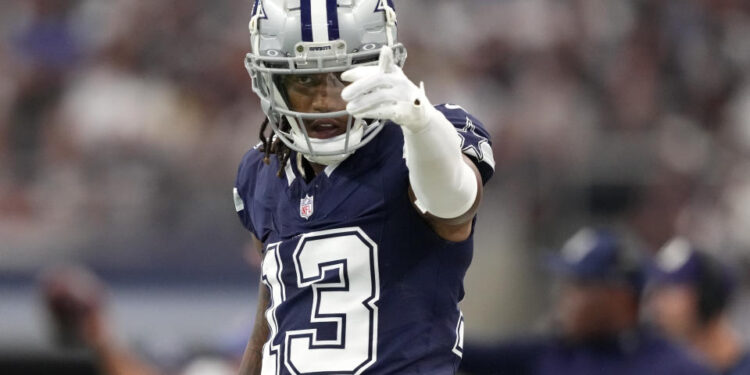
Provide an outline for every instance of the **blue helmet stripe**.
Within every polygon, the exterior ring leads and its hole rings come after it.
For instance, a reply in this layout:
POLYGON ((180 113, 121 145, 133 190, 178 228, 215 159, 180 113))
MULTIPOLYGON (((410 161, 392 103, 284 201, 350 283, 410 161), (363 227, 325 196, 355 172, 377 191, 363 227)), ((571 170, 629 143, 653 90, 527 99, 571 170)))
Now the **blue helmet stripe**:
POLYGON ((337 0, 327 0, 327 7, 328 29, 328 36, 329 40, 336 40, 340 38, 339 29, 337 0))
POLYGON ((311 0, 300 0, 301 16, 301 27, 302 41, 307 42, 313 41, 312 22, 311 4, 311 0))

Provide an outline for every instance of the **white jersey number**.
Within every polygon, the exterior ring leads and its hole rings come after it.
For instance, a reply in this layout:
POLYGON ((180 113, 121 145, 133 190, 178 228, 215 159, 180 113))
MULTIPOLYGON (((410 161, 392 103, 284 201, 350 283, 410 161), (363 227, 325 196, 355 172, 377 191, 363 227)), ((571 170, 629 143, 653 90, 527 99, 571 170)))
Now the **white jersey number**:
POLYGON ((263 264, 263 280, 271 291, 272 301, 266 315, 271 331, 270 339, 264 348, 263 374, 277 374, 279 369, 279 349, 283 350, 284 366, 293 374, 321 373, 360 374, 376 361, 378 313, 376 303, 379 298, 379 283, 377 245, 358 227, 307 233, 301 237, 293 254, 293 261, 296 273, 297 288, 311 288, 312 300, 310 323, 334 323, 336 327, 336 337, 325 339, 318 338, 318 330, 312 328, 286 331, 281 348, 272 344, 278 333, 276 309, 285 299, 283 284, 280 279, 282 264, 278 255, 278 247, 268 246, 263 264))

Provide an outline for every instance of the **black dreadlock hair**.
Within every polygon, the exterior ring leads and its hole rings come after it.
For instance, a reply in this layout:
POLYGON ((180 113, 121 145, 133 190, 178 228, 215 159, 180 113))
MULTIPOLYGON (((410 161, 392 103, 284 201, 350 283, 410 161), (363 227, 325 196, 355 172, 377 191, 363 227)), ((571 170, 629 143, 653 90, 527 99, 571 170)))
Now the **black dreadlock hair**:
MULTIPOLYGON (((270 155, 275 155, 279 163, 279 168, 276 175, 281 178, 286 164, 291 156, 291 151, 287 145, 277 136, 271 130, 271 135, 266 135, 268 126, 270 120, 266 117, 260 128, 259 137, 262 144, 259 150, 265 154, 263 160, 266 165, 270 165, 270 155)), ((290 126, 285 118, 282 118, 281 125, 281 130, 284 131, 288 130, 290 126)))

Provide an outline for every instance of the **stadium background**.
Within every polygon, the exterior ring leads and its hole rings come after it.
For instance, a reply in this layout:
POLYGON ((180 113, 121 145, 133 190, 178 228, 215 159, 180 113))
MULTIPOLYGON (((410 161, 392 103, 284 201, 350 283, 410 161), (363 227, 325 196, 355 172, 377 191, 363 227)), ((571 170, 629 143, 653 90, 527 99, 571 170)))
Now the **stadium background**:
MULTIPOLYGON (((247 21, 250 5, 248 0, 31 0, 3 0, 0 12, 0 349, 49 345, 48 323, 37 287, 40 272, 58 263, 81 264, 94 270, 109 286, 113 323, 119 336, 157 361, 169 362, 199 348, 236 349, 247 336, 254 312, 258 260, 235 214, 230 194, 240 156, 256 143, 262 115, 241 61, 248 48, 247 21)), ((411 0, 398 2, 400 38, 410 50, 406 73, 415 81, 424 80, 432 102, 456 102, 481 118, 493 136, 497 173, 486 189, 477 227, 474 262, 467 278, 467 296, 463 305, 469 338, 488 339, 524 333, 544 327, 553 287, 540 261, 580 226, 592 223, 612 223, 650 252, 677 232, 747 271, 750 248, 750 4, 740 0, 510 0, 484 1, 411 0)), ((734 315, 743 332, 750 332, 750 304, 742 297, 734 315)))

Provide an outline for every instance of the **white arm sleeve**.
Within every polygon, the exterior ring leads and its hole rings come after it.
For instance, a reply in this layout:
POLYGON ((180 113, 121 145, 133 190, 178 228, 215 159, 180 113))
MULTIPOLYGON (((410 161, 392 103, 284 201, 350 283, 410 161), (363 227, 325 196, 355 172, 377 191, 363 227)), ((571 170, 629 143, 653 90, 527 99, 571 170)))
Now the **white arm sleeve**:
POLYGON ((413 191, 417 199, 415 204, 423 213, 428 212, 436 217, 448 219, 459 217, 469 211, 476 199, 478 188, 477 178, 473 169, 465 163, 460 147, 460 139, 455 128, 441 112, 430 106, 426 112, 426 121, 423 128, 414 132, 405 127, 403 129, 405 143, 404 150, 404 155, 409 172, 409 180, 413 191))

